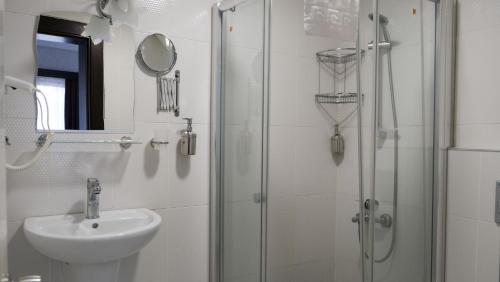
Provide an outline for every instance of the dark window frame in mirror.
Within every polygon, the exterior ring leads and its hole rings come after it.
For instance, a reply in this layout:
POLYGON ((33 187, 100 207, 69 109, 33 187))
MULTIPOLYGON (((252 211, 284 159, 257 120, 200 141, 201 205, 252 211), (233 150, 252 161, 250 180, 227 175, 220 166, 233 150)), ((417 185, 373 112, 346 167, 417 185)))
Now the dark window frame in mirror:
POLYGON ((78 99, 75 99, 79 96, 78 81, 79 73, 72 72, 51 70, 47 69, 38 68, 38 77, 59 78, 64 79, 65 83, 65 129, 70 130, 74 129, 75 130, 79 129, 79 120, 80 118, 78 114, 79 110, 79 104, 78 99))
POLYGON ((96 45, 87 37, 81 35, 86 25, 86 24, 78 22, 45 16, 40 16, 38 25, 37 34, 42 34, 63 37, 70 43, 76 44, 82 46, 79 57, 86 62, 85 78, 86 78, 85 88, 86 108, 86 120, 83 124, 78 113, 80 105, 79 98, 79 90, 74 88, 74 74, 79 80, 78 73, 38 69, 38 76, 44 77, 52 77, 65 78, 67 89, 65 96, 65 130, 104 130, 104 71, 103 66, 104 50, 102 42, 96 45))

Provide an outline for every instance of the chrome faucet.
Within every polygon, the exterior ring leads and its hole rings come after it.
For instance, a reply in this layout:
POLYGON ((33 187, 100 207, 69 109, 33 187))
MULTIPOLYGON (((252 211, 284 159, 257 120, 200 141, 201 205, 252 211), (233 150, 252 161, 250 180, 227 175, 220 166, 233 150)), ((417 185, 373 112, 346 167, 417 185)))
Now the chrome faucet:
POLYGON ((88 178, 87 181, 87 197, 85 214, 85 218, 88 219, 95 219, 99 218, 99 195, 101 191, 101 187, 98 179, 94 178, 88 178))

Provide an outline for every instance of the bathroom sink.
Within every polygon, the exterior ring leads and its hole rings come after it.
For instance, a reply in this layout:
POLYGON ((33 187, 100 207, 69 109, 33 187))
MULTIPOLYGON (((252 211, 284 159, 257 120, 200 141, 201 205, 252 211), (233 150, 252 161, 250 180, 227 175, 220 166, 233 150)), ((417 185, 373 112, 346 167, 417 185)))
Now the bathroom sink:
POLYGON ((114 261, 127 257, 137 252, 149 242, 150 242, 160 228, 161 217, 153 211, 146 209, 130 209, 128 210, 103 211, 98 219, 85 219, 84 214, 75 214, 29 218, 24 221, 24 232, 29 242, 41 253, 53 259, 72 264, 96 264, 114 261))

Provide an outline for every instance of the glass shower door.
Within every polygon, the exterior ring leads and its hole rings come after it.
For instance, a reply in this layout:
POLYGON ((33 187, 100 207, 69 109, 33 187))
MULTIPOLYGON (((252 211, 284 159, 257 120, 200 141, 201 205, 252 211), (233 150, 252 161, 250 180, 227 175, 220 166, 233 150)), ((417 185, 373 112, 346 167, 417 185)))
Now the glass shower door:
POLYGON ((366 119, 362 130, 363 138, 371 143, 364 146, 364 157, 369 165, 363 174, 367 180, 363 188, 363 196, 359 198, 364 204, 367 216, 364 251, 365 263, 365 281, 395 282, 399 281, 416 282, 426 282, 431 280, 433 164, 434 96, 435 2, 427 0, 374 0, 361 6, 364 12, 360 14, 360 48, 368 50, 367 57, 372 66, 366 67, 362 87, 370 97, 363 108, 366 119))
POLYGON ((264 29, 264 0, 242 1, 222 13, 221 56, 222 56, 221 109, 220 129, 222 129, 221 188, 223 210, 221 222, 222 262, 221 281, 243 281, 256 282, 261 281, 262 246, 263 160, 263 144, 264 67, 263 63, 264 29))

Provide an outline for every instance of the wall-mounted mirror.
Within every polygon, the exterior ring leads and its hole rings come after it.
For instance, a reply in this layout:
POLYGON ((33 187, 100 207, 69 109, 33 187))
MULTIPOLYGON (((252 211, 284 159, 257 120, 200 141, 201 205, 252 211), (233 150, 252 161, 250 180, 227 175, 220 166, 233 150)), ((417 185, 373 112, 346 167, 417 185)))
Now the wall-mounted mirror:
POLYGON ((175 47, 172 41, 162 34, 156 33, 157 34, 152 34, 146 37, 140 44, 136 54, 139 65, 143 71, 148 74, 156 77, 168 74, 174 67, 177 59, 177 55, 175 47))
MULTIPOLYGON (((113 37, 111 42, 102 42, 96 45, 87 37, 81 35, 85 26, 90 21, 90 14, 58 12, 40 15, 36 35, 37 70, 36 81, 36 86, 43 91, 47 98, 50 116, 48 121, 52 130, 59 131, 100 131, 108 133, 125 133, 132 132, 134 128, 134 96, 135 91, 134 74, 134 66, 135 43, 133 30, 126 26, 112 27, 113 37)), ((46 109, 38 108, 37 123, 37 129, 42 130, 41 113, 47 113, 46 109)))

